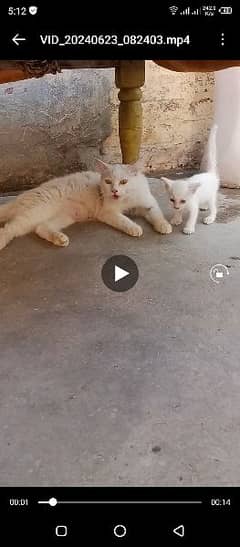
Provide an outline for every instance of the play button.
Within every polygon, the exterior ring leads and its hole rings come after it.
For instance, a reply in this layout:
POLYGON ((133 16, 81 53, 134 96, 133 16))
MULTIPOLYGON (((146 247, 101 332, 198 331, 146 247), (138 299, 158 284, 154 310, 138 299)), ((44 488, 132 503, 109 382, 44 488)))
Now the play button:
POLYGON ((136 263, 132 259, 127 256, 123 255, 117 255, 108 259, 103 266, 102 271, 102 278, 105 285, 110 289, 117 292, 123 292, 128 290, 134 286, 138 279, 139 274, 138 269, 136 263))
POLYGON ((124 278, 129 275, 131 273, 125 270, 124 270, 118 266, 115 266, 114 275, 115 279, 115 283, 116 282, 124 278))

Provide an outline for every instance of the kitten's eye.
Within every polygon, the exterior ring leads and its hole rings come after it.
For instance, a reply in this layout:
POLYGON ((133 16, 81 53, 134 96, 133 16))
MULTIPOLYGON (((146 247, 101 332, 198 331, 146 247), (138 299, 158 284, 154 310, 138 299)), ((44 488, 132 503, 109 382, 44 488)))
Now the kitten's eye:
POLYGON ((107 184, 111 184, 112 183, 111 179, 105 179, 105 183, 107 184))
POLYGON ((125 184, 129 181, 126 179, 122 179, 121 181, 120 179, 120 184, 125 184))
POLYGON ((181 203, 184 203, 182 204, 186 203, 186 200, 185 199, 181 199, 181 203))
POLYGON ((173 202, 175 201, 174 198, 170 198, 170 201, 173 202))

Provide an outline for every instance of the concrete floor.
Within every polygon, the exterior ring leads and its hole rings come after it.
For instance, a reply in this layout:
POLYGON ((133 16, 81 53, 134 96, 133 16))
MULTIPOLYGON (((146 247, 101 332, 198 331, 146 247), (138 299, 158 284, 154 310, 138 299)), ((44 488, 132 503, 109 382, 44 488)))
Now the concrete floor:
MULTIPOLYGON (((176 227, 170 236, 160 236, 141 220, 145 230, 143 238, 136 240, 103 225, 89 224, 70 228, 71 244, 69 248, 56 248, 34 236, 17 239, 1 253, 0 281, 1 285, 0 378, 0 485, 172 485, 240 485, 240 307, 239 290, 240 268, 240 196, 238 191, 221 191, 218 222, 211 226, 198 225, 196 234, 190 237, 183 235, 176 227), (137 262, 140 275, 137 285, 127 293, 113 293, 102 284, 101 269, 106 259, 114 254, 126 254, 137 262), (229 265, 230 276, 218 286, 209 279, 209 267, 218 262, 229 265)), ((156 196, 163 197, 157 181, 153 185, 156 196)))

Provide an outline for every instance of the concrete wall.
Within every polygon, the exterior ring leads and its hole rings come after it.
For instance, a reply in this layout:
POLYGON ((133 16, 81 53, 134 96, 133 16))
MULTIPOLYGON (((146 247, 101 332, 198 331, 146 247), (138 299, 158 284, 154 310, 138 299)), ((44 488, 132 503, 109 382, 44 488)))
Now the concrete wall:
MULTIPOLYGON (((61 175, 72 171, 94 167, 94 157, 99 156, 108 161, 121 161, 118 134, 118 103, 117 92, 114 83, 114 69, 94 70, 85 69, 77 71, 66 71, 55 76, 50 75, 42 79, 0 85, 0 191, 10 191, 35 185, 54 176, 61 175)), ((145 159, 148 172, 158 173, 175 169, 194 169, 198 167, 212 114, 213 75, 205 74, 180 74, 162 69, 150 62, 146 62, 146 83, 143 90, 144 130, 141 154, 145 159)))
MULTIPOLYGON (((141 153, 145 160, 149 170, 157 174, 166 171, 198 168, 209 128, 213 114, 213 98, 214 74, 205 73, 178 73, 162 69, 151 62, 146 62, 146 81, 143 91, 143 105, 144 127, 141 153)), ((104 142, 103 149, 106 158, 119 159, 119 148, 117 132, 117 90, 113 89, 111 101, 113 132, 104 142)))
POLYGON ((29 187, 57 175, 61 175, 71 171, 88 168, 91 164, 95 155, 99 155, 99 149, 102 143, 111 132, 110 94, 112 86, 113 76, 112 71, 104 70, 84 70, 80 71, 68 71, 56 76, 50 75, 43 78, 0 85, 0 190, 29 187))

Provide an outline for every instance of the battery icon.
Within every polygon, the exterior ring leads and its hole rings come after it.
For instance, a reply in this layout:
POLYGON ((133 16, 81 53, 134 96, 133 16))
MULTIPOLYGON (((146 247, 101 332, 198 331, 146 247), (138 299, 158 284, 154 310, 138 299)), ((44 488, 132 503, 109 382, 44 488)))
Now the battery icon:
POLYGON ((220 7, 218 11, 219 11, 220 15, 221 14, 229 15, 232 14, 232 7, 220 7))

